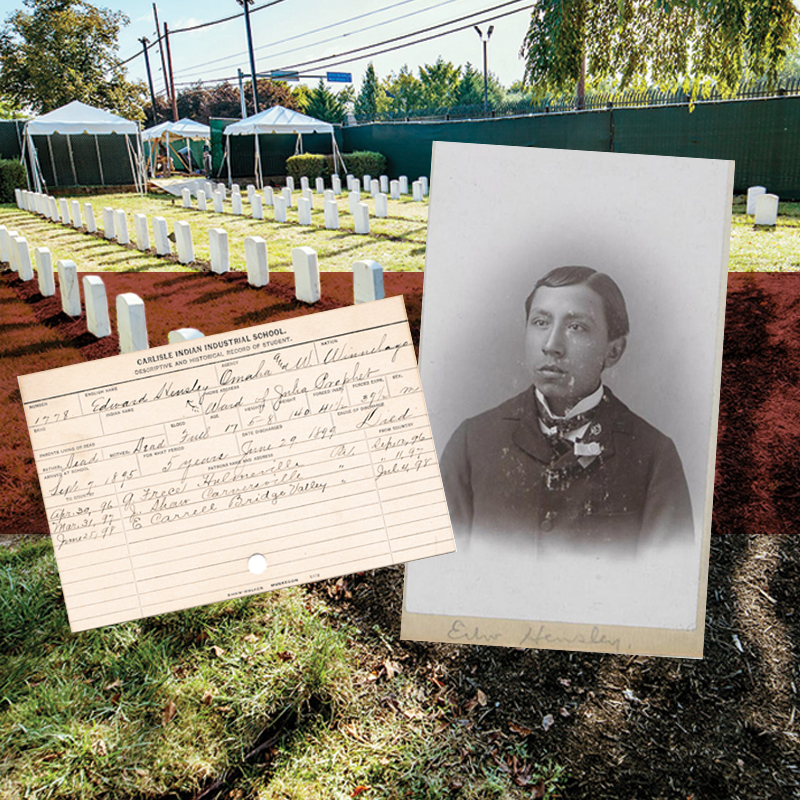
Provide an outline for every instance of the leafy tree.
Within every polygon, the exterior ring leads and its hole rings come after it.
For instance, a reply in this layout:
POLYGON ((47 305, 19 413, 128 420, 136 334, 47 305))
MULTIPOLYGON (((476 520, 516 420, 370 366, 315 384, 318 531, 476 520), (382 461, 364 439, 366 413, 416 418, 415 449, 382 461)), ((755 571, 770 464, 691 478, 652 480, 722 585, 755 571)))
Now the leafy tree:
POLYGON ((354 114, 359 117, 372 117, 378 112, 379 106, 382 99, 383 92, 375 70, 373 64, 370 62, 366 70, 359 93, 355 101, 354 110, 354 114))
POLYGON ((24 0, 25 10, 17 10, 8 17, 0 33, 0 92, 14 103, 36 113, 44 113, 74 100, 104 107, 132 119, 141 119, 145 90, 144 82, 129 83, 115 56, 118 48, 117 38, 121 27, 129 22, 125 14, 95 7, 85 0, 24 0))
POLYGON ((321 78, 318 85, 309 94, 309 101, 304 113, 321 120, 337 124, 342 122, 347 112, 348 103, 353 100, 353 91, 350 86, 336 93, 329 90, 321 78))
POLYGON ((421 81, 411 73, 407 65, 403 65, 398 74, 393 73, 385 79, 382 85, 384 94, 387 99, 386 106, 383 110, 400 114, 408 112, 425 107, 424 91, 421 81))
POLYGON ((434 64, 421 66, 419 70, 425 104, 430 107, 451 107, 457 104, 459 83, 461 68, 455 66, 450 62, 445 62, 440 56, 434 64))
MULTIPOLYGON (((468 62, 464 67, 462 71, 456 94, 456 105, 482 105, 484 100, 484 86, 483 73, 477 70, 468 62)), ((488 74, 487 86, 488 104, 490 108, 498 106, 505 98, 505 92, 497 77, 490 72, 488 74)))
POLYGON ((696 89, 705 82, 713 81, 724 92, 731 92, 742 78, 776 75, 787 50, 795 40, 798 28, 798 13, 792 0, 539 0, 533 10, 530 24, 521 48, 525 63, 525 80, 536 88, 539 94, 569 91, 576 86, 585 62, 587 75, 595 79, 616 78, 621 89, 654 83, 664 87, 681 83, 696 89))

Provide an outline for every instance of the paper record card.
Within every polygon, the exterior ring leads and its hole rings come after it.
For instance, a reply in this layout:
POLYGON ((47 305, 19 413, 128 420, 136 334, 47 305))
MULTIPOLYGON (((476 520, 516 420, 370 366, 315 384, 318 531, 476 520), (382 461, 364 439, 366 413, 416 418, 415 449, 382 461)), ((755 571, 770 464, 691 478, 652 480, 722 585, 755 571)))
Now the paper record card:
POLYGON ((18 377, 71 628, 79 631, 454 551, 455 547, 402 297, 397 297, 18 377))

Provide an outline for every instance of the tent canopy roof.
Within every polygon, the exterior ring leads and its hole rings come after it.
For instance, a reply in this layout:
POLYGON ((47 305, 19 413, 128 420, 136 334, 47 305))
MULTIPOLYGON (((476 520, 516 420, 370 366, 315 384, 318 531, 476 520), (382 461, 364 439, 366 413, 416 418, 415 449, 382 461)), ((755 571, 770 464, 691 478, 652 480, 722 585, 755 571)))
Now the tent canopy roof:
POLYGON ((167 121, 142 131, 142 139, 149 140, 159 138, 168 132, 172 136, 177 138, 192 139, 206 139, 210 138, 210 127, 203 124, 187 118, 184 118, 176 122, 167 121))
POLYGON ((225 135, 252 135, 258 133, 298 133, 302 134, 313 133, 333 133, 334 127, 329 123, 313 118, 292 110, 277 105, 228 126, 224 129, 225 135))
POLYGON ((32 135, 70 134, 75 135, 84 133, 95 134, 135 134, 139 131, 137 124, 109 112, 90 106, 79 101, 73 101, 61 107, 27 122, 25 131, 32 135))

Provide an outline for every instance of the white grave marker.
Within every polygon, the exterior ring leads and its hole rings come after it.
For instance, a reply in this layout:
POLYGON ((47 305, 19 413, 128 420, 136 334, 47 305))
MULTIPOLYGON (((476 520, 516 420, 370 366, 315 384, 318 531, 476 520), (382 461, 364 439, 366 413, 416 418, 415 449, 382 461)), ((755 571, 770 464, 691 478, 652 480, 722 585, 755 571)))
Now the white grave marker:
POLYGON ((225 184, 221 182, 219 182, 216 187, 216 191, 218 191, 222 196, 223 200, 227 199, 227 188, 225 184))
POLYGON ((237 183, 233 183, 231 187, 232 196, 236 194, 241 194, 240 187, 241 186, 237 183))
POLYGON ((348 198, 349 210, 351 215, 355 215, 357 206, 360 202, 360 192, 356 190, 349 191, 348 198))
POLYGON ((116 238, 119 244, 126 244, 130 243, 127 224, 127 218, 124 209, 117 209, 114 213, 114 227, 116 234, 116 238))
POLYGON ((331 176, 331 183, 332 191, 337 195, 341 194, 341 180, 337 173, 331 176))
POLYGON ((154 238, 154 244, 157 255, 163 256, 171 253, 170 241, 168 237, 168 230, 166 218, 158 216, 153 218, 152 222, 154 238))
POLYGON ((32 280, 34 276, 29 246, 27 240, 23 237, 15 237, 15 241, 17 250, 17 269, 21 280, 26 281, 32 280))
POLYGON ((39 247, 34 250, 39 290, 44 297, 55 295, 55 284, 54 273, 51 254, 49 249, 44 247, 39 247))
POLYGON ((108 310, 107 296, 104 284, 100 277, 88 275, 83 277, 83 286, 86 310, 87 330, 98 338, 111 335, 111 328, 108 310))
POLYGON ((371 191, 371 182, 372 178, 370 174, 363 174, 363 185, 365 191, 371 191))
POLYGON ((388 193, 389 189, 389 179, 387 175, 381 175, 379 180, 380 182, 380 191, 384 193, 388 193))
POLYGON ((284 187, 281 193, 286 205, 286 208, 291 208, 293 204, 292 199, 292 192, 290 188, 284 187))
POLYGON ((755 214, 754 225, 776 226, 777 221, 779 198, 776 194, 767 193, 757 197, 755 207, 755 214))
POLYGON ((399 187, 401 194, 408 194, 408 177, 403 175, 399 177, 398 181, 399 183, 399 187))
POLYGON ((225 196, 223 192, 218 189, 213 193, 213 205, 215 213, 223 213, 223 204, 225 196))
POLYGON ((309 180, 307 176, 302 176, 300 179, 300 189, 304 194, 309 188, 309 180))
POLYGON ((274 195, 273 201, 275 221, 283 223, 287 222, 286 201, 282 195, 274 195))
POLYGON ((149 349, 149 344, 147 334, 144 301, 134 293, 123 293, 116 297, 117 325, 119 336, 120 354, 149 349))
POLYGON ((370 183, 370 192, 374 199, 380 191, 380 181, 377 179, 372 179, 370 183))
POLYGON ((183 208, 192 209, 191 192, 189 188, 184 188, 181 193, 182 195, 182 204, 183 208))
POLYGON ((194 254, 191 228, 188 222, 184 221, 176 221, 174 225, 174 230, 178 259, 181 264, 191 264, 194 260, 194 254))
POLYGON ((70 217, 72 225, 75 229, 81 228, 83 224, 81 212, 80 202, 76 200, 72 200, 70 203, 70 217))
POLYGON ((238 215, 243 215, 243 210, 242 197, 240 193, 234 192, 231 197, 232 201, 232 210, 233 214, 238 215))
POLYGON ((202 211, 207 211, 207 196, 205 190, 198 190, 197 195, 197 199, 198 209, 202 211))
POLYGON ((221 228, 214 228, 209 230, 209 239, 211 268, 213 273, 222 274, 229 271, 229 259, 228 236, 227 231, 221 228))
POLYGON ((9 263, 10 259, 9 252, 9 234, 5 225, 0 225, 0 262, 5 263, 9 263))
POLYGON ((375 217, 384 218, 388 217, 388 199, 386 193, 379 192, 375 198, 375 217))
POLYGON ((254 193, 251 200, 251 210, 253 219, 262 220, 264 219, 263 201, 261 195, 254 193))
POLYGON ((8 263, 12 270, 16 271, 16 267, 14 265, 15 254, 13 244, 14 244, 13 239, 20 234, 16 231, 11 230, 4 233, 0 232, 0 240, 5 240, 5 258, 1 258, 3 262, 8 263))
POLYGON ((83 213, 87 232, 91 233, 95 233, 97 230, 93 207, 91 203, 88 202, 83 205, 83 213))
POLYGON ((422 187, 423 196, 427 196, 429 193, 429 184, 427 176, 422 176, 418 179, 422 187))
POLYGON ((326 229, 333 230, 339 230, 339 223, 338 206, 335 200, 326 200, 324 204, 325 225, 326 229))
POLYGON ((325 185, 323 177, 317 177, 315 180, 315 190, 318 194, 322 194, 325 190, 325 185))
POLYGON ((265 204, 271 206, 273 205, 273 188, 270 186, 266 186, 263 190, 264 200, 265 204))
POLYGON ((399 181, 393 179, 390 183, 390 196, 392 200, 400 200, 400 186, 399 181))
POLYGON ((246 266, 248 277, 248 282, 255 287, 261 287, 269 284, 269 274, 266 242, 262 237, 254 236, 245 238, 245 248, 246 266))
POLYGON ((70 217, 69 202, 64 198, 59 198, 59 206, 60 216, 62 224, 68 225, 71 221, 70 217))
POLYGON ((753 186, 748 188, 747 193, 747 208, 746 213, 751 216, 755 214, 756 201, 758 197, 766 193, 766 188, 763 186, 753 186))
POLYGON ((104 237, 109 240, 113 239, 115 237, 114 228, 114 209, 109 207, 104 207, 102 212, 104 232, 104 237))
POLYGON ((81 304, 79 284, 77 274, 77 267, 73 260, 58 260, 57 267, 62 304, 62 309, 65 314, 73 317, 77 317, 81 315, 81 304))
POLYGON ((384 290, 383 271, 381 266, 378 262, 371 260, 355 261, 352 268, 353 274, 354 304, 382 299, 385 297, 384 290))
POLYGON ((365 235, 369 233, 369 209, 366 203, 360 203, 356 205, 354 216, 355 233, 358 234, 365 235))
POLYGON ((248 184, 246 190, 248 199, 248 203, 252 205, 254 201, 253 197, 257 196, 257 192, 256 187, 252 184, 248 184))
POLYGON ((413 200, 419 202, 423 201, 423 189, 422 185, 420 181, 414 181, 412 184, 413 200))
POLYGON ((311 247, 300 247, 292 249, 292 258, 295 283, 295 293, 298 300, 310 304, 318 302, 320 298, 320 279, 317 254, 311 247))
POLYGON ((295 184, 293 176, 287 176, 286 181, 286 187, 284 187, 289 189, 289 191, 293 191, 295 188, 295 184))
POLYGON ((298 223, 301 225, 312 225, 311 216, 311 202, 307 197, 302 196, 297 200, 298 216, 298 223))
POLYGON ((22 189, 15 188, 15 197, 17 206, 21 211, 23 208, 22 189))
POLYGON ((136 244, 138 249, 143 252, 148 250, 150 246, 148 218, 145 214, 138 213, 134 215, 134 225, 136 240, 136 244))
POLYGON ((181 343, 200 338, 204 338, 204 334, 199 330, 192 328, 182 328, 168 332, 168 343, 171 344, 181 343))

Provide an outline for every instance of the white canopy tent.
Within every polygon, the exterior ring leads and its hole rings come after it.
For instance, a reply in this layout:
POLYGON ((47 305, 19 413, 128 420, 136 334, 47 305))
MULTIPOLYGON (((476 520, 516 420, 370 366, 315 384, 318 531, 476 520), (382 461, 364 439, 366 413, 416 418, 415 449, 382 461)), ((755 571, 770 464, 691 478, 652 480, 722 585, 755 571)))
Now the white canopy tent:
POLYGON ((139 125, 109 112, 90 106, 79 101, 73 101, 61 107, 27 122, 24 129, 23 160, 27 149, 33 169, 34 190, 41 193, 44 181, 33 136, 50 136, 57 134, 66 135, 68 149, 73 175, 77 182, 77 175, 70 137, 74 135, 87 134, 94 136, 100 174, 103 181, 102 165, 97 135, 120 134, 124 135, 132 174, 137 191, 144 192, 145 184, 139 125), (135 151, 129 136, 133 136, 136 147, 135 151))
POLYGON ((338 174, 338 165, 347 171, 336 142, 333 125, 277 105, 228 126, 223 130, 226 137, 226 151, 229 185, 231 181, 230 150, 230 135, 255 135, 255 172, 258 189, 263 185, 263 181, 258 134, 297 134, 295 153, 303 153, 302 134, 314 133, 331 134, 332 150, 334 161, 334 171, 338 174))
MULTIPOLYGON (((170 138, 190 140, 210 140, 210 127, 188 118, 184 118, 175 122, 167 121, 144 130, 141 135, 142 140, 151 142, 151 149, 148 161, 152 175, 155 175, 156 157, 160 140, 164 136, 168 156, 167 163, 171 164, 170 153, 170 138)), ((191 149, 187 167, 191 172, 191 149)), ((179 159, 183 161, 181 155, 175 152, 179 159)))

